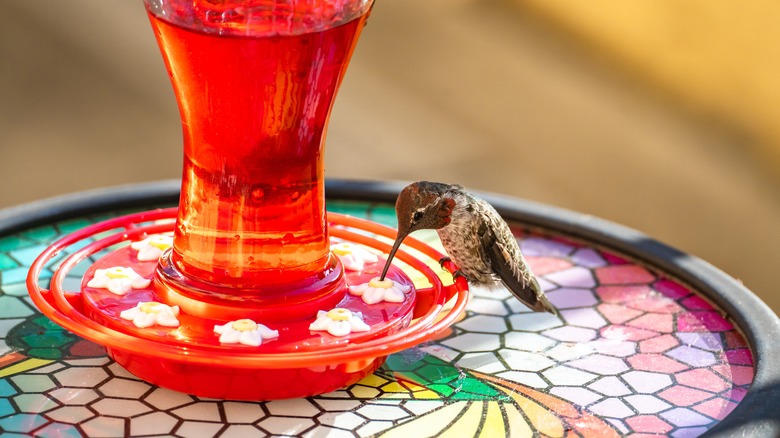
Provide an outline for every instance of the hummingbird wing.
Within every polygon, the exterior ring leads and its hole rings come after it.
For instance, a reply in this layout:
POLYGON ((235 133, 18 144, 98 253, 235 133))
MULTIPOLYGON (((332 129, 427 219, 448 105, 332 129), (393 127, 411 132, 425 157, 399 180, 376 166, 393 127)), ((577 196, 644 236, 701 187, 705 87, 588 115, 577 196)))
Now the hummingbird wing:
POLYGON ((501 224, 495 224, 508 239, 499 239, 489 226, 480 227, 479 233, 482 240, 481 248, 485 250, 483 258, 502 282, 517 299, 533 310, 539 312, 544 311, 554 314, 558 314, 545 295, 541 287, 523 258, 518 245, 507 225, 502 219, 501 224))

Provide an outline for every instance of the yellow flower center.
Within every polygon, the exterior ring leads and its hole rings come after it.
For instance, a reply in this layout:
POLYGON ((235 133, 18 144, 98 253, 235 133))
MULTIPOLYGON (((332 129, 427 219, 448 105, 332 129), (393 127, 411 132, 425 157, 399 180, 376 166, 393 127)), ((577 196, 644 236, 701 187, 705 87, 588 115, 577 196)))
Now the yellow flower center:
POLYGON ((352 253, 352 250, 349 244, 343 243, 341 244, 335 245, 332 249, 332 251, 338 255, 343 256, 348 255, 352 253))
POLYGON ((159 314, 163 309, 162 304, 155 302, 143 302, 138 308, 143 312, 149 314, 159 314))
POLYGON ((335 308, 327 312, 328 318, 335 321, 346 321, 350 319, 352 315, 351 311, 347 309, 341 308, 335 308))
POLYGON ((233 322, 232 327, 234 330, 242 332, 255 330, 258 325, 253 321, 249 319, 241 319, 233 322))
POLYGON ((170 247, 171 243, 169 238, 165 236, 154 236, 149 239, 148 242, 149 245, 164 251, 170 247))
POLYGON ((377 277, 372 279, 368 283, 370 287, 375 288, 380 288, 387 289, 392 288, 394 284, 392 280, 388 279, 381 280, 377 277))
POLYGON ((125 268, 119 267, 113 267, 115 268, 110 268, 105 271, 105 275, 110 278, 114 279, 119 278, 129 278, 129 275, 125 268))

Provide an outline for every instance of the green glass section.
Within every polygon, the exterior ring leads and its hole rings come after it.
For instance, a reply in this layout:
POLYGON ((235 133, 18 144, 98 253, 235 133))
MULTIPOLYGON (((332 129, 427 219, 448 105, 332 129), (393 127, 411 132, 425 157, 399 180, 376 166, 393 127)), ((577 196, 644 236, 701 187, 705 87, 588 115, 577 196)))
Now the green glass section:
POLYGON ((10 383, 5 377, 0 380, 0 397, 9 397, 17 394, 17 391, 10 383))
POLYGON ((113 235, 122 230, 118 229, 111 229, 113 230, 108 230, 104 232, 98 233, 93 236, 92 239, 96 241, 113 235))
POLYGON ((375 204, 370 210, 369 215, 369 219, 378 223, 389 226, 394 228, 397 227, 397 219, 394 207, 390 205, 384 204, 375 204))
MULTIPOLYGON (((4 288, 8 285, 18 283, 25 283, 29 270, 29 266, 22 266, 24 267, 15 268, 7 270, 0 272, 0 283, 4 288)), ((53 273, 45 270, 41 272, 40 279, 47 279, 51 277, 53 273)), ((43 281, 41 284, 43 285, 43 281)))
POLYGON ((2 253, 0 253, 0 270, 4 270, 17 267, 19 266, 17 262, 12 258, 6 254, 2 253))
POLYGON ((30 432, 44 425, 47 421, 45 418, 39 415, 31 414, 18 414, 0 419, 0 429, 9 432, 17 432, 21 433, 30 432))
MULTIPOLYGON (((9 252, 10 255, 21 263, 26 266, 30 266, 35 260, 48 246, 47 244, 36 244, 36 245, 28 247, 22 249, 14 250, 9 252)), ((54 262, 55 260, 62 257, 55 257, 54 262)))
POLYGON ((82 276, 69 276, 71 275, 65 277, 62 283, 62 287, 64 291, 69 291, 73 292, 80 291, 83 278, 82 276))
POLYGON ((442 384, 429 384, 431 385, 426 385, 427 389, 428 389, 437 393, 444 397, 450 397, 454 393, 454 389, 448 385, 442 384))
POLYGON ((92 239, 85 239, 74 243, 67 248, 67 252, 66 250, 63 255, 69 255, 81 249, 90 244, 95 240, 92 239))
POLYGON ((63 358, 63 353, 59 350, 52 348, 31 348, 23 352, 28 356, 39 359, 46 359, 57 360, 63 358))
POLYGON ((74 219, 60 222, 56 225, 62 234, 67 234, 72 233, 93 224, 91 220, 80 218, 74 219))
POLYGON ((386 359, 385 368, 392 372, 407 372, 412 371, 426 364, 421 359, 426 356, 418 351, 409 350, 405 350, 391 355, 386 359))
POLYGON ((34 332, 40 334, 44 332, 52 331, 69 333, 62 327, 58 325, 42 314, 37 314, 28 320, 25 324, 24 328, 25 332, 21 332, 20 337, 25 334, 34 332))
POLYGON ((24 282, 27 274, 28 268, 24 267, 19 267, 5 270, 0 272, 0 285, 3 285, 3 287, 10 284, 24 282))
POLYGON ((65 336, 61 333, 53 332, 46 332, 41 334, 38 333, 34 334, 30 334, 21 338, 22 342, 34 348, 52 348, 56 349, 65 345, 72 341, 72 336, 65 336))
POLYGON ((43 436, 55 436, 58 438, 80 438, 84 435, 74 426, 70 424, 57 423, 53 423, 36 432, 43 436))
POLYGON ((91 219, 96 223, 115 218, 115 217, 120 216, 121 216, 121 214, 116 212, 111 212, 109 213, 104 213, 91 216, 91 219))
POLYGON ((22 232, 21 235, 30 239, 35 240, 39 242, 48 242, 54 240, 59 234, 57 230, 52 226, 48 225, 46 226, 38 227, 22 232))
POLYGON ((14 409, 10 402, 5 398, 1 398, 0 401, 0 418, 10 415, 14 413, 14 409))
POLYGON ((7 317, 14 318, 30 316, 34 313, 31 308, 26 305, 19 297, 9 296, 0 296, 0 309, 2 309, 2 316, 7 317))
POLYGON ((31 435, 24 433, 3 433, 2 437, 5 438, 27 438, 31 435))
POLYGON ((440 364, 430 364, 415 372, 428 382, 435 383, 448 383, 459 378, 462 371, 449 364, 444 365, 440 364))
POLYGON ((384 377, 409 381, 427 388, 439 394, 444 398, 448 398, 460 400, 484 400, 499 397, 503 399, 502 394, 489 384, 474 377, 466 370, 457 367, 451 363, 426 354, 421 355, 419 350, 412 349, 394 354, 389 356, 383 368, 380 372, 384 377))
POLYGON ((461 382, 461 387, 463 391, 468 392, 481 397, 494 397, 500 394, 495 388, 473 377, 469 376, 461 382))
POLYGON ((74 276, 81 277, 89 268, 92 264, 94 262, 88 259, 77 264, 69 271, 68 276, 74 276))
POLYGON ((64 329, 46 317, 41 315, 32 320, 31 322, 41 329, 46 330, 62 330, 64 329))
POLYGON ((362 218, 367 218, 368 216, 367 212, 370 204, 364 202, 350 201, 326 201, 327 210, 336 213, 362 218))
MULTIPOLYGON (((6 295, 22 297, 27 297, 28 293, 27 287, 25 283, 16 283, 14 284, 2 285, 2 293, 6 295)), ((2 276, 2 273, 0 273, 0 276, 2 276)))
POLYGON ((0 239, 0 251, 8 251, 21 248, 35 243, 27 239, 22 238, 17 235, 13 235, 1 238, 0 239))
POLYGON ((462 391, 458 391, 453 393, 449 398, 453 400, 482 400, 489 398, 481 395, 474 394, 462 391))
POLYGON ((134 214, 145 211, 153 211, 159 208, 163 209, 176 206, 167 204, 165 205, 149 205, 142 208, 136 209, 125 209, 113 211, 102 213, 92 214, 84 220, 89 220, 93 223, 97 223, 112 219, 123 216, 134 214))
POLYGON ((6 340, 7 344, 17 350, 25 352, 28 356, 43 359, 59 359, 63 357, 66 347, 77 339, 74 335, 60 327, 44 316, 38 315, 32 319, 24 322, 11 329, 8 334, 6 340))

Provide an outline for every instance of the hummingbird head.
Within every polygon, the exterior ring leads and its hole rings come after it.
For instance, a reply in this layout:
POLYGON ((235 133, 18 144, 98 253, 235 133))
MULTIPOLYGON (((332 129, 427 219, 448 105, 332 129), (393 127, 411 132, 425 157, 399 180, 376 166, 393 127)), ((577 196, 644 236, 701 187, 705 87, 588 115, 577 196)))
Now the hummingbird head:
POLYGON ((391 250, 381 277, 383 279, 392 260, 398 248, 407 235, 415 231, 423 229, 440 229, 451 223, 451 215, 456 203, 454 199, 444 195, 449 191, 459 187, 446 184, 423 181, 419 181, 406 186, 400 193, 397 199, 395 208, 398 221, 398 228, 396 240, 391 250))
POLYGON ((398 238, 403 238, 415 231, 423 229, 439 229, 451 223, 451 215, 455 205, 455 200, 444 196, 446 189, 451 186, 438 183, 417 182, 409 185, 400 192, 396 202, 396 213, 398 220, 398 238))

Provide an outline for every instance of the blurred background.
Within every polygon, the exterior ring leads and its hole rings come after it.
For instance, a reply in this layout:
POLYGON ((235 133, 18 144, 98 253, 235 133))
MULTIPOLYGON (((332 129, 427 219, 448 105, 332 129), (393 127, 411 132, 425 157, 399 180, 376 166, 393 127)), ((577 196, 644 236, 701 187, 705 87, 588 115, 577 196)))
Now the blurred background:
MULTIPOLYGON (((780 3, 756 0, 749 4, 695 0, 620 0, 594 7, 590 3, 570 0, 377 0, 336 102, 329 129, 326 162, 326 177, 409 181, 423 179, 460 183, 471 189, 520 197, 601 217, 639 230, 661 241, 705 259, 740 280, 778 312, 780 302, 780 146, 780 54, 775 43, 780 40, 780 3)), ((85 189, 180 177, 181 141, 178 110, 141 1, 108 2, 97 0, 4 2, 0 30, 0 208, 85 189)))

